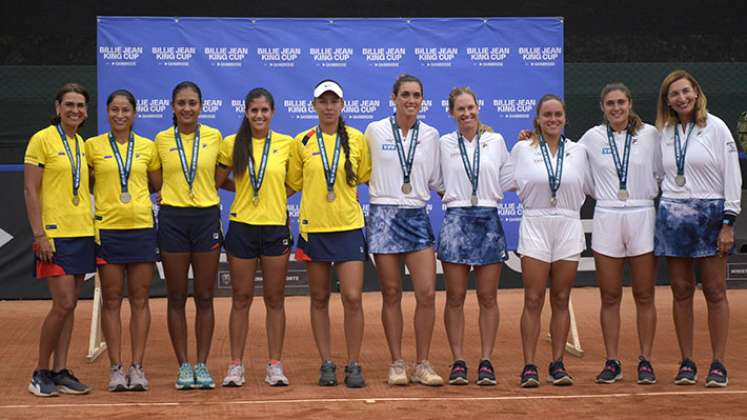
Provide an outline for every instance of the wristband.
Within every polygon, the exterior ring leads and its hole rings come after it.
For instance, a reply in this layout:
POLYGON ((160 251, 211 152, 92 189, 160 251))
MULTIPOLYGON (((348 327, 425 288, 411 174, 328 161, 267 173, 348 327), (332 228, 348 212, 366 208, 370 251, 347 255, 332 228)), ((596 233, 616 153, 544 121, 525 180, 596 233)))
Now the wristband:
POLYGON ((725 213, 723 216, 722 223, 724 225, 734 226, 736 219, 736 215, 729 213, 725 213))

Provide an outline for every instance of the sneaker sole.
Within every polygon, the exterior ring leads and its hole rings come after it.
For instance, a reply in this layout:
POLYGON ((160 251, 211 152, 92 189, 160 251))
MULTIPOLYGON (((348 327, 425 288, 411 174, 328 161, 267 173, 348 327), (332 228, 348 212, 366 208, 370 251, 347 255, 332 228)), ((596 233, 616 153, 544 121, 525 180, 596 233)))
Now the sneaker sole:
POLYGON ((609 380, 605 379, 596 378, 595 381, 597 384, 613 384, 617 381, 622 380, 623 377, 622 374, 617 374, 614 378, 610 379, 609 380))
POLYGON ((128 389, 125 385, 119 384, 113 387, 111 386, 108 387, 108 391, 111 392, 123 392, 128 390, 128 389))
POLYGON ((386 381, 388 385, 399 386, 405 386, 409 384, 409 379, 405 376, 401 377, 395 378, 394 379, 390 378, 386 381))
POLYGON ((29 384, 27 388, 29 392, 38 397, 44 397, 42 398, 51 397, 55 397, 59 396, 59 393, 55 391, 56 392, 48 393, 44 393, 35 386, 33 384, 29 384))
POLYGON ((705 387, 712 388, 723 388, 727 387, 728 383, 728 377, 725 382, 720 382, 713 380, 707 381, 705 385, 705 387))
POLYGON ((234 388, 243 386, 244 382, 243 380, 241 381, 233 381, 223 382, 222 387, 234 388))
POLYGON ((476 382, 477 385, 484 386, 492 386, 497 384, 497 381, 494 379, 486 378, 482 378, 484 379, 478 379, 476 382))
POLYGON ((137 385, 131 385, 128 389, 128 390, 136 392, 143 392, 148 390, 148 386, 140 384, 135 384, 137 385))
POLYGON ((458 378, 450 379, 449 381, 449 385, 468 385, 469 381, 465 378, 460 377, 458 378))
POLYGON ((362 388, 366 386, 365 382, 359 383, 350 383, 347 381, 345 381, 345 385, 349 388, 362 388))
POLYGON ((273 387, 280 387, 287 386, 289 385, 287 381, 280 380, 276 381, 275 382, 271 381, 269 377, 265 377, 265 382, 269 385, 273 387))
POLYGON ((334 380, 324 380, 320 379, 318 383, 319 383, 319 386, 326 387, 337 386, 338 384, 336 379, 334 380))
POLYGON ((182 384, 177 383, 176 382, 175 387, 177 390, 189 390, 194 388, 194 385, 192 384, 182 384))
POLYGON ((191 387, 194 389, 213 389, 215 388, 215 384, 213 383, 209 383, 211 384, 195 384, 191 387))
POLYGON ((443 381, 436 381, 428 383, 428 382, 412 379, 411 378, 411 382, 415 384, 419 384, 427 386, 435 387, 439 387, 444 385, 443 381))
POLYGON ((679 385, 695 385, 697 381, 697 377, 692 379, 687 378, 677 379, 674 380, 674 384, 679 385))
POLYGON ((654 384, 656 383, 656 379, 639 379, 638 381, 637 379, 637 384, 644 385, 649 385, 654 384))
POLYGON ((548 382, 556 386, 568 386, 573 384, 574 383, 573 379, 569 376, 567 376, 557 379, 548 378, 548 382))
POLYGON ((57 386, 57 391, 62 394, 78 395, 82 395, 90 393, 90 389, 82 390, 75 390, 66 386, 57 386))
POLYGON ((534 388, 539 387, 540 383, 538 379, 533 378, 521 383, 520 386, 523 388, 534 388))

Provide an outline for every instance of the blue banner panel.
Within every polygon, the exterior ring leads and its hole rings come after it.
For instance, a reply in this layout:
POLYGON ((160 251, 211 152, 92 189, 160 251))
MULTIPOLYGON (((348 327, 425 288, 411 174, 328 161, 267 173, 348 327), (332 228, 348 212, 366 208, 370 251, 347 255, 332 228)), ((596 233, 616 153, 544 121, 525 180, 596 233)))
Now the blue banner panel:
MULTIPOLYGON (((272 129, 291 135, 312 127, 317 119, 311 105, 313 86, 322 79, 331 78, 339 81, 345 89, 344 117, 349 124, 363 131, 369 122, 388 116, 394 111, 390 100, 393 81, 402 73, 411 73, 423 80, 425 99, 419 117, 445 134, 456 128, 447 111, 448 91, 457 86, 469 86, 478 94, 481 121, 503 135, 512 146, 519 130, 531 126, 536 100, 545 93, 563 94, 563 23, 561 18, 325 19, 239 19, 99 17, 97 47, 99 131, 108 130, 105 108, 106 97, 112 91, 123 88, 132 91, 138 99, 136 132, 150 138, 171 124, 171 90, 179 81, 192 80, 202 88, 204 103, 200 118, 202 123, 218 128, 225 136, 237 132, 244 110, 243 96, 254 87, 266 87, 275 97, 277 107, 272 129)), ((500 209, 510 249, 515 249, 521 209, 514 194, 509 193, 500 209)), ((440 201, 434 194, 428 207, 437 234, 444 214, 440 201)), ((297 234, 298 194, 289 203, 293 231, 297 234)), ((226 218, 233 194, 221 192, 223 213, 226 218)), ((367 210, 367 187, 360 188, 361 200, 367 210)))

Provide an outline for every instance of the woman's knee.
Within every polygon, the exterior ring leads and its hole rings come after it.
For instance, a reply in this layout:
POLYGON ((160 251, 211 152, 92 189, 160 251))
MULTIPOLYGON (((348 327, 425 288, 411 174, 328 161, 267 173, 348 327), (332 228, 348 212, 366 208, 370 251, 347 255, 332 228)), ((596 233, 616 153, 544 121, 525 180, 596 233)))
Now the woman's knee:
POLYGON ((483 309, 492 309, 497 307, 497 295, 495 291, 483 292, 482 293, 478 291, 477 296, 479 306, 483 309))

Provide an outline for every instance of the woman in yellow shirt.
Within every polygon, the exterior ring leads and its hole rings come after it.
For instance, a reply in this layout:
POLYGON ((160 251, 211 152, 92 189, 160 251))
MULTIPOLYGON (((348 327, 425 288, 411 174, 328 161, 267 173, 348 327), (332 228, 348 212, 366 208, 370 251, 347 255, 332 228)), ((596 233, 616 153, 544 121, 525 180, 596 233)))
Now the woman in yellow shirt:
POLYGON ((266 311, 266 319, 269 359, 266 369, 265 381, 272 386, 288 386, 288 380, 284 373, 281 356, 285 332, 284 289, 292 240, 288 223, 287 200, 285 185, 289 152, 294 140, 290 137, 270 130, 270 126, 275 110, 274 98, 270 92, 263 88, 254 88, 245 97, 245 116, 237 133, 226 138, 221 145, 216 174, 216 185, 223 185, 230 173, 234 173, 236 193, 229 215, 230 223, 224 246, 228 255, 233 295, 229 326, 231 361, 222 386, 241 386, 246 381, 242 362, 248 328, 249 309, 254 295, 255 276, 259 259, 262 267, 262 286, 266 311))
POLYGON ((330 341, 330 324, 328 307, 330 295, 330 273, 333 263, 338 276, 345 317, 345 330, 348 358, 345 374, 345 382, 348 387, 364 387, 365 383, 359 361, 364 325, 362 305, 363 263, 367 258, 366 246, 363 231, 364 221, 362 208, 357 199, 357 185, 368 182, 371 170, 368 147, 360 131, 346 126, 340 114, 344 105, 342 88, 336 81, 324 80, 315 87, 313 105, 319 119, 319 125, 297 135, 290 154, 287 181, 288 187, 294 191, 302 191, 299 220, 300 230, 296 258, 307 262, 311 302, 311 320, 314 336, 322 361, 319 384, 323 386, 332 386, 337 384, 335 363, 331 360, 330 341))
POLYGON ((158 240, 168 293, 168 324, 171 341, 180 366, 176 383, 176 389, 202 388, 214 389, 214 382, 206 366, 214 327, 213 300, 222 235, 220 223, 219 199, 215 184, 215 171, 222 135, 218 130, 198 122, 202 104, 202 96, 199 87, 193 82, 186 81, 178 84, 172 92, 172 108, 174 112, 174 126, 158 132, 155 141, 162 168, 163 183, 160 189, 161 199, 158 217, 158 240), (188 362, 187 341, 187 327, 185 309, 188 292, 188 274, 191 266, 194 279, 194 299, 197 311, 196 320, 197 362, 194 367, 188 362))
POLYGON ((131 131, 136 111, 136 101, 132 93, 126 90, 117 90, 110 94, 107 100, 107 112, 110 131, 87 140, 85 146, 95 201, 95 224, 98 234, 97 262, 101 279, 103 302, 102 325, 111 365, 108 391, 146 391, 149 386, 142 367, 143 358, 150 322, 150 313, 148 303, 149 291, 158 255, 152 208, 148 185, 150 179, 154 181, 159 177, 160 164, 154 142, 131 131), (131 312, 130 331, 131 335, 132 357, 131 365, 126 374, 121 361, 121 311, 125 274, 131 312))
POLYGON ((42 326, 38 362, 27 390, 41 397, 56 396, 60 393, 85 394, 91 389, 80 382, 66 367, 75 309, 85 274, 95 272, 95 252, 94 231, 83 140, 77 132, 87 119, 88 91, 78 83, 66 83, 55 96, 55 116, 48 127, 34 134, 27 145, 24 161, 24 185, 27 214, 34 236, 35 276, 40 279, 46 278, 52 301, 52 306, 42 326), (53 371, 48 369, 53 355, 53 371))

